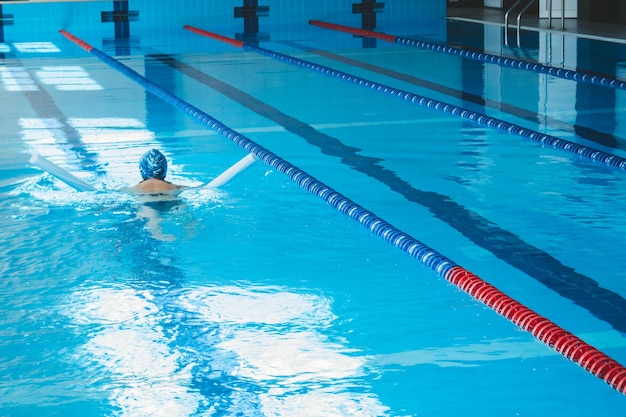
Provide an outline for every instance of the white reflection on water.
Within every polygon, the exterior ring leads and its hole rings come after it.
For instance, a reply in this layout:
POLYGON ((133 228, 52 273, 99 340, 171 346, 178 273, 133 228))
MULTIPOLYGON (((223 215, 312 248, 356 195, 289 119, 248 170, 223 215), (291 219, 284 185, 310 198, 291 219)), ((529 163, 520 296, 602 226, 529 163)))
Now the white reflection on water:
POLYGON ((361 374, 364 363, 361 358, 347 355, 349 351, 342 345, 325 341, 317 332, 300 331, 283 334, 260 330, 242 330, 233 332, 227 335, 226 340, 217 346, 221 349, 236 352, 241 361, 231 373, 257 380, 277 381, 281 386, 295 385, 304 382, 321 382, 329 380, 355 377, 361 374))
POLYGON ((90 327, 90 339, 77 354, 77 360, 95 362, 102 371, 111 403, 120 409, 123 416, 169 416, 212 415, 219 406, 236 415, 297 416, 384 416, 388 410, 374 395, 355 389, 355 379, 363 375, 364 358, 338 341, 331 341, 323 332, 334 319, 329 300, 322 296, 298 293, 275 287, 258 287, 215 286, 170 291, 165 298, 153 296, 150 292, 130 289, 94 288, 77 293, 71 303, 71 315, 78 325, 90 327), (217 376, 224 398, 207 397, 201 394, 196 381, 204 379, 214 381, 217 376), (210 332, 211 337, 186 337, 184 327, 218 329, 210 332), (163 302, 172 303, 169 307, 163 307, 163 302))
POLYGON ((106 379, 106 391, 110 393, 110 402, 121 410, 120 416, 182 416, 193 415, 202 399, 199 394, 189 389, 191 375, 188 368, 179 368, 180 353, 170 343, 159 324, 161 320, 159 308, 154 303, 149 292, 139 292, 129 289, 96 288, 76 294, 69 312, 78 325, 97 325, 90 338, 77 354, 77 360, 94 362, 106 375, 100 375, 99 379, 106 379))

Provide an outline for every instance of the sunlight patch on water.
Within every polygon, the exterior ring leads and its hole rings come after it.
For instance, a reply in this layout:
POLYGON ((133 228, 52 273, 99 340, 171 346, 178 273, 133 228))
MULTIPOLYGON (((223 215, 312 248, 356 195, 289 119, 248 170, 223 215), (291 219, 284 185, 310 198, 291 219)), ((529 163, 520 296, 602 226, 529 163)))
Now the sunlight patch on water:
POLYGON ((355 384, 354 379, 363 376, 366 358, 340 341, 331 340, 324 332, 335 318, 329 299, 322 296, 296 292, 276 287, 211 286, 170 291, 165 296, 127 288, 98 288, 84 289, 74 294, 65 314, 70 316, 77 325, 87 327, 89 334, 88 341, 77 349, 75 360, 94 363, 98 369, 112 405, 120 409, 120 416, 188 416, 214 412, 223 402, 232 413, 262 410, 261 416, 384 416, 388 410, 373 394, 363 391, 362 384, 355 384), (202 332, 208 331, 211 337, 185 337, 186 328, 202 332), (222 392, 218 398, 200 393, 222 392), (197 381, 215 381, 206 386, 197 381))
POLYGON ((100 376, 106 380, 105 387, 110 394, 110 402, 120 409, 119 416, 184 416, 193 415, 202 399, 200 395, 189 388, 191 377, 190 369, 179 367, 180 353, 176 347, 171 346, 170 341, 161 328, 160 308, 153 302, 151 294, 146 291, 138 292, 132 289, 94 288, 75 294, 69 308, 65 313, 74 319, 76 324, 90 327, 96 325, 85 345, 79 348, 75 356, 78 362, 92 362, 107 375, 100 376))
POLYGON ((341 341, 332 341, 324 332, 335 319, 329 299, 316 295, 298 293, 270 287, 258 288, 215 287, 192 289, 181 298, 186 311, 193 311, 206 321, 219 323, 221 340, 216 347, 220 350, 234 353, 238 361, 233 368, 225 371, 238 378, 255 381, 260 390, 259 400, 265 416, 373 416, 384 415, 388 410, 374 395, 354 390, 354 380, 364 375, 365 357, 359 356, 357 351, 349 348, 341 341))
POLYGON ((236 352, 241 361, 233 373, 248 378, 258 380, 275 381, 282 386, 295 386, 304 382, 321 382, 355 377, 362 374, 362 368, 365 362, 362 357, 348 355, 353 353, 340 344, 327 341, 320 333, 312 331, 295 331, 284 334, 260 330, 238 330, 225 335, 225 340, 217 346, 222 349, 236 352))
POLYGON ((204 320, 226 324, 249 324, 253 323, 274 324, 285 323, 324 326, 328 326, 335 317, 332 312, 329 300, 318 296, 288 292, 277 287, 245 288, 234 286, 196 288, 186 292, 181 298, 180 302, 183 308, 189 311, 194 311, 201 315, 204 320))

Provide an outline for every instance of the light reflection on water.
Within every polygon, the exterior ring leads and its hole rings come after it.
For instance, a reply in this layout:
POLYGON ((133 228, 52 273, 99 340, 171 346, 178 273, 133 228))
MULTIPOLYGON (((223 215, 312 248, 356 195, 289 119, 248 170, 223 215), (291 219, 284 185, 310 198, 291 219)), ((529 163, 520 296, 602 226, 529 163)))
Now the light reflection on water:
POLYGON ((176 416, 192 415, 199 410, 218 412, 226 408, 233 413, 256 411, 263 416, 383 415, 387 409, 375 396, 353 389, 352 379, 363 375, 365 359, 339 342, 329 340, 322 332, 334 319, 329 299, 316 295, 303 294, 276 287, 256 287, 216 286, 185 289, 157 295, 128 288, 92 288, 74 292, 65 312, 77 325, 90 330, 87 342, 76 350, 75 357, 78 362, 89 362, 103 374, 110 401, 121 410, 119 415, 138 416, 176 416), (217 378, 224 383, 222 387, 211 385, 217 378), (206 395, 207 390, 223 393, 206 395))

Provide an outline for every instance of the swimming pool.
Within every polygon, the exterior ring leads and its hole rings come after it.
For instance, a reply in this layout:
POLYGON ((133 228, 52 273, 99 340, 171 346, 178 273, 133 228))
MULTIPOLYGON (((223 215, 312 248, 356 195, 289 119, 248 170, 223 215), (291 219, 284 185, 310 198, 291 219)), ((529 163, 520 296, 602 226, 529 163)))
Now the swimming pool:
MULTIPOLYGON (((211 179, 246 153, 232 142, 182 113, 53 31, 25 43, 5 37, 7 53, 2 68, 2 253, 1 415, 159 415, 377 416, 611 414, 625 406, 624 396, 261 161, 218 190, 185 190, 177 206, 159 213, 161 232, 142 215, 142 204, 115 189, 138 181, 137 160, 147 148, 161 148, 171 160, 169 177, 173 182, 199 186, 211 179), (106 192, 79 193, 27 164, 29 153, 37 152, 106 192)), ((65 27, 176 96, 290 162, 614 358, 625 364, 624 172, 457 118, 184 31, 182 24, 192 24, 232 37, 235 24, 225 19, 215 28, 204 21, 182 21, 180 31, 136 31, 129 42, 103 41, 107 34, 65 27)), ((260 46, 625 157, 624 93, 306 26, 294 31, 266 28, 272 34, 260 46)), ((441 22, 427 28, 422 37, 457 43, 456 29, 466 34, 486 30, 471 24, 440 33, 441 22)), ((415 36, 409 27, 385 21, 387 33, 415 36)), ((326 15, 305 16, 353 24, 350 19, 326 15)), ((538 41, 524 51, 544 59, 538 41)), ((579 46, 595 52, 611 45, 579 46)))

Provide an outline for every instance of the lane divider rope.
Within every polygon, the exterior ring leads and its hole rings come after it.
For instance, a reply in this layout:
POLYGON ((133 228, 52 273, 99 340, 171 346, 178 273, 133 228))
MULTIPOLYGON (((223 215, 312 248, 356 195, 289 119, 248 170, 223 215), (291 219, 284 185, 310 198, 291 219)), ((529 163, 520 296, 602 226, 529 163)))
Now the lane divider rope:
POLYGON ((477 125, 495 129, 513 135, 518 135, 539 143, 544 146, 566 151, 591 161, 604 164, 626 172, 626 159, 615 155, 539 132, 457 106, 388 86, 334 69, 263 48, 236 40, 198 28, 187 25, 183 27, 196 34, 224 42, 236 47, 253 52, 302 68, 353 83, 359 86, 395 97, 416 105, 435 110, 467 120, 477 125))
POLYGON ((457 56, 466 59, 499 65, 500 66, 531 71, 569 80, 605 87, 621 89, 626 89, 626 82, 613 78, 585 72, 559 68, 532 62, 485 53, 457 48, 430 42, 416 40, 342 25, 316 20, 309 20, 309 24, 326 29, 352 34, 357 36, 373 38, 392 43, 415 47, 426 50, 457 56))
POLYGON ((538 314, 527 308, 470 272, 457 265, 451 260, 354 202, 302 170, 190 104, 179 98, 115 59, 65 31, 61 29, 60 33, 95 56, 107 65, 120 72, 172 106, 186 114, 199 123, 211 128, 248 152, 254 154, 267 165, 286 175, 303 189, 319 197, 332 207, 351 219, 357 222, 377 236, 408 254, 445 279, 484 303, 483 298, 492 304, 491 307, 500 314, 517 324, 515 319, 536 337, 596 376, 602 379, 619 392, 626 394, 626 368, 602 352, 538 314), (530 316, 531 320, 522 320, 521 313, 524 309, 523 317, 530 316))

